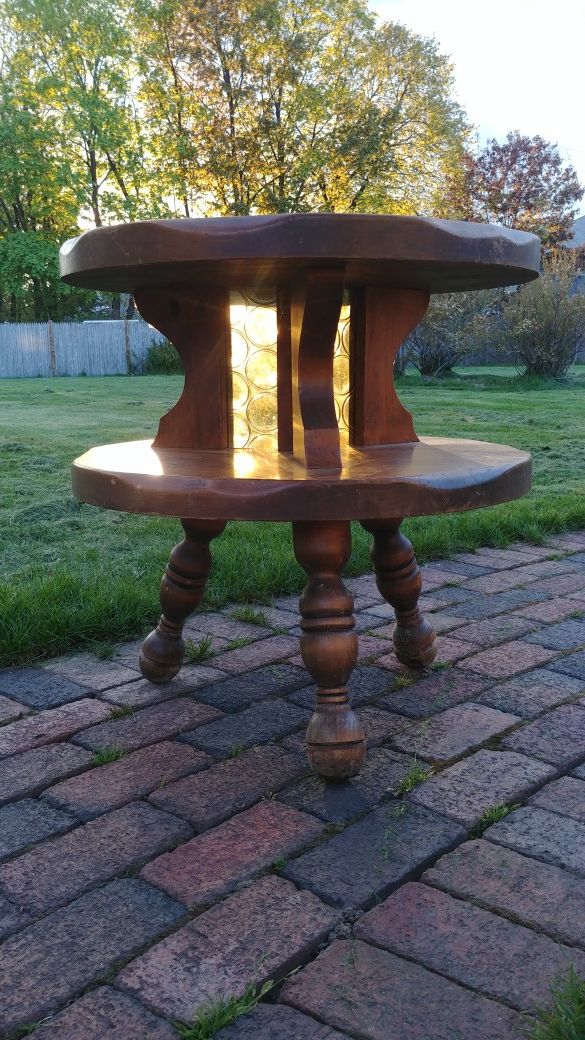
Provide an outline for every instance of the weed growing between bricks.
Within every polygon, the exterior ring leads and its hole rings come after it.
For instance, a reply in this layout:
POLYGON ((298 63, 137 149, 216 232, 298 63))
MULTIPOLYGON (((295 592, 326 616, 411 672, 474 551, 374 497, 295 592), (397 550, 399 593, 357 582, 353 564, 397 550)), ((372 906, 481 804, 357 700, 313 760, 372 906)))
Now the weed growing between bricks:
POLYGON ((265 612, 254 608, 248 605, 243 605, 234 609, 229 613, 233 619, 241 622, 255 625, 266 628, 273 628, 268 619, 265 612))
POLYGON ((110 715, 110 719, 115 720, 130 715, 134 715, 134 709, 129 705, 121 705, 121 706, 112 708, 110 715))
POLYGON ((233 997, 221 1000, 200 1011, 195 1020, 189 1025, 178 1022, 174 1023, 182 1040, 211 1040, 220 1029, 231 1024, 238 1018, 252 1010, 264 996, 268 994, 274 987, 274 983, 270 979, 259 988, 253 985, 248 986, 240 998, 233 997))
POLYGON ((92 768, 115 762, 124 756, 126 753, 123 748, 112 746, 102 748, 95 753, 89 763, 89 767, 92 768))
POLYGON ((398 784, 394 790, 395 797, 400 797, 411 792, 415 788, 433 775, 434 770, 427 766, 422 766, 417 760, 415 756, 408 771, 398 784))
POLYGON ((469 839, 472 840, 482 837, 487 828, 493 824, 498 822, 512 812, 521 807, 520 803, 516 803, 509 805, 496 805, 485 810, 477 822, 469 831, 469 839))
POLYGON ((538 1010, 534 1024, 529 1029, 526 1040, 582 1040, 585 1036, 585 981, 579 977, 571 965, 566 975, 551 986, 551 1001, 550 1006, 538 1010))
POLYGON ((212 648, 213 640, 211 636, 203 636, 200 640, 196 641, 189 637, 185 642, 185 659, 188 664, 199 664, 204 662, 214 656, 214 652, 212 648))

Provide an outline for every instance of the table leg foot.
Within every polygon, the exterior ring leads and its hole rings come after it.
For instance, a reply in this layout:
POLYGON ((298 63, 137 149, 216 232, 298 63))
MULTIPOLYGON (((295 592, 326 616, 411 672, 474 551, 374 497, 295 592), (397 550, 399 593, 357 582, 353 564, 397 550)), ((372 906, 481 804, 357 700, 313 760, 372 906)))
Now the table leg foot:
POLYGON ((341 781, 357 774, 365 758, 365 733, 359 720, 351 709, 347 683, 357 660, 358 646, 353 613, 353 598, 342 582, 341 572, 350 555, 351 547, 350 524, 344 521, 293 522, 293 532, 295 556, 308 575, 308 583, 300 599, 301 629, 300 650, 306 667, 317 686, 315 712, 309 723, 307 733, 307 754, 313 770, 327 779, 341 781))
POLYGON ((393 642, 397 658, 408 667, 416 669, 429 667, 435 659, 438 650, 436 637, 432 624, 419 612, 418 603, 422 588, 422 580, 411 542, 399 531, 400 520, 362 522, 362 526, 373 535, 374 540, 371 552, 379 591, 386 601, 395 608, 396 622, 393 634, 393 642))
POLYGON ((185 647, 182 635, 183 626, 188 616, 198 605, 203 595, 211 565, 210 540, 222 532, 225 527, 225 521, 190 521, 181 521, 185 532, 185 539, 172 550, 160 587, 160 599, 163 612, 156 628, 146 638, 141 649, 139 659, 140 670, 145 678, 156 684, 171 680, 178 672, 183 664, 185 647))

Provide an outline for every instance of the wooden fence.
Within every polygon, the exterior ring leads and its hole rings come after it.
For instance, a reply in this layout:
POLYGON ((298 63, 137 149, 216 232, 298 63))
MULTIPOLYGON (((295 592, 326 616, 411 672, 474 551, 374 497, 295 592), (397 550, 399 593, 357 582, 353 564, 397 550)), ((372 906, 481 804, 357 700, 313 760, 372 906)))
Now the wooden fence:
MULTIPOLYGON (((45 376, 93 376, 140 373, 150 345, 165 339, 160 333, 142 320, 120 321, 91 321, 79 323, 0 323, 0 378, 11 378, 45 376)), ((487 351, 481 354, 469 354, 460 361, 460 365, 491 365, 514 359, 498 357, 494 352, 487 351)), ((577 361, 585 362, 585 341, 577 353, 577 361)))
POLYGON ((159 332, 141 320, 121 321, 91 321, 79 323, 0 323, 0 378, 10 378, 44 376, 63 376, 128 374, 139 371, 153 342, 160 342, 163 338, 159 332))

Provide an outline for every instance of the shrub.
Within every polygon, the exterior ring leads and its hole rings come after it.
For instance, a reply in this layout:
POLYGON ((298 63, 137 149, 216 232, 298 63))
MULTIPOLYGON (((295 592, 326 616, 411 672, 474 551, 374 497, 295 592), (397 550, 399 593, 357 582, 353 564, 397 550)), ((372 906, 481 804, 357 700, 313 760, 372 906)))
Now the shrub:
POLYGON ((585 339, 585 296, 581 294, 570 295, 576 272, 575 260, 567 251, 561 250, 547 258, 541 277, 509 295, 504 304, 501 317, 501 334, 513 350, 518 364, 526 375, 544 378, 561 378, 575 361, 581 340, 585 339))
POLYGON ((482 312, 489 308, 491 300, 489 292, 463 292, 432 296, 426 316, 408 338, 407 343, 408 359, 422 375, 428 377, 448 374, 456 363, 468 352, 479 349, 479 341, 482 336, 482 312))
POLYGON ((181 359, 173 344, 166 340, 158 342, 154 341, 148 349, 147 355, 143 367, 143 372, 146 374, 158 375, 165 374, 180 374, 184 371, 181 359))

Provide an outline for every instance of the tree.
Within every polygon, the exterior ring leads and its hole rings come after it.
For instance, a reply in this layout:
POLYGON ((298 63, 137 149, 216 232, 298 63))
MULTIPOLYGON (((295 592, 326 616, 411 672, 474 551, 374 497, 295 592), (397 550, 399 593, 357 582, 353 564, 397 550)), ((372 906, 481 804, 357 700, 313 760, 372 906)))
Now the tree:
POLYGON ((75 232, 80 199, 76 180, 62 151, 63 143, 56 128, 51 125, 22 68, 5 60, 0 73, 0 320, 40 320, 72 315, 93 295, 73 290, 60 282, 57 267, 58 243, 75 232))
POLYGON ((580 343, 585 340, 585 296, 581 294, 570 295, 576 272, 575 259, 569 251, 561 249, 553 252, 547 257, 541 277, 505 297, 499 323, 499 334, 503 342, 516 353, 518 363, 526 374, 543 378, 558 378, 564 376, 575 360, 580 343))
POLYGON ((77 317, 89 311, 95 299, 95 294, 89 291, 71 288, 60 280, 57 259, 57 245, 37 232, 19 232, 0 237, 0 320, 29 321, 64 320, 77 317))
POLYGON ((116 220, 134 219, 155 213, 156 206, 150 193, 153 171, 147 168, 144 130, 136 108, 133 79, 136 71, 125 9, 114 0, 94 0, 90 5, 84 0, 1 0, 0 9, 14 63, 25 65, 32 89, 47 111, 47 121, 61 134, 62 154, 69 164, 71 176, 82 189, 81 210, 97 226, 116 220))
POLYGON ((570 238, 573 221, 578 211, 577 204, 583 196, 584 191, 572 166, 564 164, 556 145, 545 141, 541 136, 527 137, 516 133, 509 133, 503 145, 492 139, 475 159, 469 152, 463 159, 459 171, 452 177, 449 198, 456 215, 464 219, 487 221, 538 234, 547 248, 556 246, 570 238))
POLYGON ((451 68, 432 41, 424 40, 391 23, 378 29, 363 0, 135 0, 134 16, 142 80, 140 98, 154 131, 152 140, 160 165, 172 175, 168 165, 169 150, 178 173, 176 193, 184 212, 261 213, 319 210, 348 211, 431 212, 466 137, 462 112, 451 98, 451 68))

